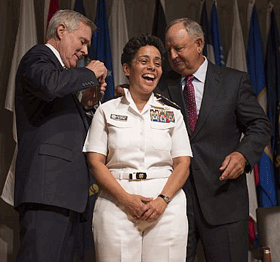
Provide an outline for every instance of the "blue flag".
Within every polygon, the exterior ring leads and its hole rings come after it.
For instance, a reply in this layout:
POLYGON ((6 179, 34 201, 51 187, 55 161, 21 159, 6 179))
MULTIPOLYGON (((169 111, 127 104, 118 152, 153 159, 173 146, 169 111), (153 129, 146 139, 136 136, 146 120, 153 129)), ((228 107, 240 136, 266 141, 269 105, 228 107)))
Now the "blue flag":
POLYGON ((280 153, 279 120, 280 114, 279 110, 280 104, 279 105, 280 99, 280 48, 279 33, 278 29, 277 22, 274 11, 272 7, 270 14, 270 25, 267 42, 267 46, 265 63, 266 75, 268 94, 268 116, 271 121, 273 133, 271 139, 271 144, 273 155, 276 179, 279 190, 280 186, 280 153))
POLYGON ((217 12, 216 1, 214 1, 212 5, 211 13, 210 26, 212 41, 213 46, 214 50, 215 61, 216 65, 223 66, 225 65, 223 50, 222 43, 221 43, 219 27, 218 16, 217 12))
MULTIPOLYGON (((262 46, 259 26, 257 14, 255 4, 252 10, 252 14, 250 22, 249 39, 248 43, 247 56, 247 60, 248 72, 250 76, 252 83, 253 88, 256 94, 261 105, 264 107, 264 104, 261 103, 266 95, 265 75, 263 57, 262 46)), ((267 146, 264 151, 259 162, 259 169, 260 181, 258 186, 257 184, 258 204, 261 207, 270 207, 274 206, 278 204, 277 193, 275 181, 274 169, 272 159, 271 149, 270 146, 267 146)))
POLYGON ((207 57, 211 62, 215 63, 214 52, 213 47, 211 34, 209 26, 209 22, 207 12, 206 6, 206 2, 204 1, 203 0, 202 4, 200 20, 200 24, 203 30, 204 34, 204 44, 203 55, 207 57))
POLYGON ((97 29, 94 34, 92 38, 92 43, 91 47, 89 51, 89 57, 103 62, 108 70, 108 74, 106 80, 107 84, 106 91, 104 96, 103 101, 107 101, 114 98, 114 85, 113 72, 112 59, 110 42, 110 38, 107 20, 106 1, 104 0, 98 0, 97 5, 95 22, 97 29))

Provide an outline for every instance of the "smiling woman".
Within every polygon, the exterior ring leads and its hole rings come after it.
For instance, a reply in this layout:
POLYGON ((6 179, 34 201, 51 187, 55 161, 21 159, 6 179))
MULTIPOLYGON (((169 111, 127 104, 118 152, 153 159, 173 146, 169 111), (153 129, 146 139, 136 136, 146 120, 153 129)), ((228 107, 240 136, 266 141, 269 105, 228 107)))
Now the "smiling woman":
POLYGON ((153 46, 148 45, 140 48, 137 52, 130 66, 126 62, 123 66, 124 74, 130 79, 130 83, 129 88, 132 98, 140 112, 148 100, 151 94, 155 88, 162 74, 161 60, 161 55, 158 49, 153 46))
POLYGON ((150 98, 151 94, 157 85, 160 78, 162 74, 162 61, 164 53, 164 48, 161 42, 158 38, 151 36, 147 36, 143 37, 134 37, 125 45, 121 60, 123 67, 124 74, 129 78, 129 90, 133 100, 139 110, 141 111, 148 100, 150 98))
POLYGON ((124 73, 129 79, 129 88, 124 90, 124 96, 109 101, 99 106, 95 114, 85 142, 83 150, 87 155, 90 171, 102 189, 94 207, 93 225, 97 262, 110 262, 119 261, 120 256, 124 262, 142 262, 159 261, 166 262, 171 261, 170 254, 172 254, 172 261, 184 261, 186 254, 186 246, 188 226, 186 212, 186 198, 182 187, 188 177, 191 152, 188 136, 182 115, 179 110, 161 103, 153 94, 153 90, 155 89, 162 74, 162 61, 164 50, 163 45, 159 39, 150 35, 133 38, 125 45, 121 59, 124 73), (188 142, 182 144, 182 140, 188 142))

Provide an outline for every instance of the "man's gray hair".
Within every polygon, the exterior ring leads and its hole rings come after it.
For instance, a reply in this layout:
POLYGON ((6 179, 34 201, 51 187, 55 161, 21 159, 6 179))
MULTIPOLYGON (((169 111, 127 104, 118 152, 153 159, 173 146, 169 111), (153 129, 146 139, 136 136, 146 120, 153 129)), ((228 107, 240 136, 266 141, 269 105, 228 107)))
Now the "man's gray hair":
POLYGON ((78 29, 80 25, 81 21, 82 22, 90 27, 92 31, 93 32, 96 28, 95 24, 89 19, 80 13, 72 10, 59 10, 54 14, 49 23, 46 34, 46 41, 47 41, 55 37, 57 33, 56 31, 59 25, 64 24, 66 27, 68 31, 74 31, 78 29))
POLYGON ((166 28, 166 32, 167 32, 169 28, 175 24, 182 23, 186 30, 189 36, 193 39, 196 37, 199 37, 203 39, 203 43, 204 41, 204 34, 202 28, 198 23, 191 19, 187 18, 180 18, 172 21, 168 24, 166 28))

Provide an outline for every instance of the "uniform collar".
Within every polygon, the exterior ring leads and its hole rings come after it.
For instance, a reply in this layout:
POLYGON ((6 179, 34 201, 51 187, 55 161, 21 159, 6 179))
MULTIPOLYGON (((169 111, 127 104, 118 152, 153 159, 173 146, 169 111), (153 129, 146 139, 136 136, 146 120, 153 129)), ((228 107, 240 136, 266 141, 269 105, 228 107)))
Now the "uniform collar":
MULTIPOLYGON (((148 110, 152 107, 155 108, 165 109, 169 109, 170 107, 161 103, 158 98, 155 97, 153 92, 150 97, 142 111, 141 114, 145 113, 148 110)), ((135 111, 139 113, 139 111, 136 106, 133 100, 129 91, 129 89, 124 88, 124 98, 131 108, 135 111)))

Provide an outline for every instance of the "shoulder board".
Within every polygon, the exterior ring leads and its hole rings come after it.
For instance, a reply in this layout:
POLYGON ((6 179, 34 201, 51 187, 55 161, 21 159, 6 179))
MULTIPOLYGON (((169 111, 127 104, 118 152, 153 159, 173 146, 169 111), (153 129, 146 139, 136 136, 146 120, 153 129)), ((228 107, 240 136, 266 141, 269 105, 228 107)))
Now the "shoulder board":
POLYGON ((163 104, 173 107, 180 110, 181 109, 180 106, 175 103, 161 94, 159 93, 155 93, 155 96, 159 101, 160 102, 163 104))

